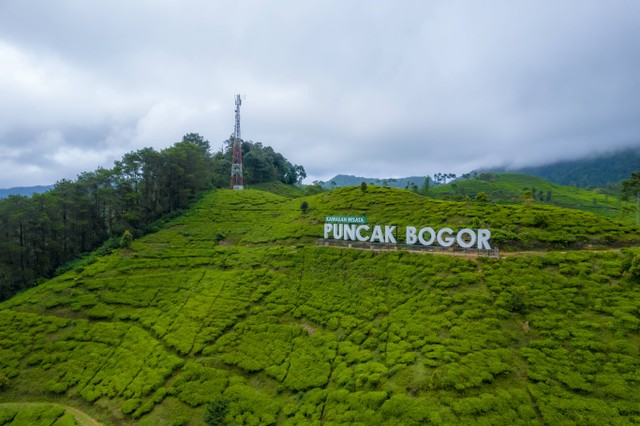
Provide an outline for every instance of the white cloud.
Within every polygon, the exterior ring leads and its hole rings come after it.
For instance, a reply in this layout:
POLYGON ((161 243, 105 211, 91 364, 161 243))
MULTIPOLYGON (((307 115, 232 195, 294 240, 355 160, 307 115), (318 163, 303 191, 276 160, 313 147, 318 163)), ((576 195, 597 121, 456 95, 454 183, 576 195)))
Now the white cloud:
POLYGON ((387 3, 323 1, 313 2, 239 0, 233 3, 192 0, 88 3, 8 0, 0 3, 0 154, 5 165, 0 187, 19 185, 39 173, 42 179, 72 178, 85 167, 106 166, 126 152, 148 145, 160 149, 177 141, 187 132, 200 132, 215 148, 233 132, 234 93, 247 95, 242 108, 242 136, 272 146, 295 163, 304 165, 309 175, 325 179, 339 173, 397 176, 449 171, 458 173, 495 164, 523 165, 583 155, 596 151, 640 143, 640 85, 637 75, 640 52, 640 3, 622 0, 612 5, 593 0, 576 5, 543 0, 538 2, 410 1, 387 3), (28 178, 20 171, 33 170, 28 178))

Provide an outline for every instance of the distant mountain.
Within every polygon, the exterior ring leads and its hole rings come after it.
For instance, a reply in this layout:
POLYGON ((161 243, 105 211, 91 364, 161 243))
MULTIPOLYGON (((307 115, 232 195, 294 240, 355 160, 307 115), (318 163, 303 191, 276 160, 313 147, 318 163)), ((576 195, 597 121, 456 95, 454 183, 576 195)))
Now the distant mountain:
POLYGON ((40 186, 24 187, 16 187, 5 189, 0 189, 0 199, 8 197, 10 195, 15 195, 30 196, 36 193, 43 193, 53 189, 54 185, 38 185, 40 186))
POLYGON ((330 189, 334 187, 356 186, 364 182, 375 185, 393 187, 402 189, 410 187, 414 183, 417 187, 421 187, 424 184, 425 176, 414 176, 402 178, 369 178, 350 175, 339 174, 333 178, 323 183, 323 186, 330 189), (335 181, 335 185, 331 184, 335 181))
POLYGON ((518 173, 536 176, 558 184, 585 188, 592 187, 604 187, 610 184, 619 182, 629 177, 632 172, 640 171, 640 148, 634 148, 603 155, 587 157, 583 159, 557 162, 543 166, 514 169, 494 168, 486 171, 518 173))

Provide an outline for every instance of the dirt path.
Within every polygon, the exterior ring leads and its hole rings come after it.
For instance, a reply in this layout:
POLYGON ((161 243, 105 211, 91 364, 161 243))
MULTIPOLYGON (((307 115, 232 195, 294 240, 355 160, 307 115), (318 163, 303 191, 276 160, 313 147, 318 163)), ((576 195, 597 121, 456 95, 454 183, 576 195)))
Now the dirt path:
MULTIPOLYGON (((433 250, 408 250, 398 247, 377 247, 373 248, 362 246, 353 246, 349 247, 345 245, 318 244, 322 247, 330 247, 346 249, 352 249, 379 252, 393 252, 405 250, 409 253, 419 254, 442 255, 467 258, 477 258, 481 257, 494 258, 500 258, 524 256, 543 256, 550 253, 562 253, 585 252, 599 253, 606 252, 613 252, 620 251, 621 247, 596 249, 592 248, 571 250, 545 250, 511 251, 500 251, 498 256, 494 256, 482 255, 472 250, 468 252, 461 251, 443 250, 431 251, 433 250)), ((629 246, 628 248, 638 248, 635 246, 629 246)))
POLYGON ((53 402, 13 402, 11 403, 0 403, 0 407, 19 409, 29 407, 35 407, 45 405, 61 407, 67 412, 73 415, 79 426, 104 426, 103 424, 77 408, 53 402))

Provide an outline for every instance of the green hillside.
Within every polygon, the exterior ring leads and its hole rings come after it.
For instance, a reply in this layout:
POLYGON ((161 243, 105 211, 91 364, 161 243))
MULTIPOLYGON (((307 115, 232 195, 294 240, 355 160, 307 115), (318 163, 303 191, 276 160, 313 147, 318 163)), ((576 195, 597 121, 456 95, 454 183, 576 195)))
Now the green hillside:
POLYGON ((212 192, 161 231, 133 241, 130 247, 77 264, 73 270, 0 304, 0 425, 48 425, 77 424, 58 404, 26 408, 18 403, 54 403, 75 407, 106 424, 175 425, 204 425, 207 412, 212 425, 223 417, 228 424, 358 424, 362 425, 475 424, 636 424, 640 417, 640 249, 613 248, 640 244, 639 228, 592 214, 545 205, 499 205, 432 200, 397 189, 370 187, 365 193, 358 188, 343 188, 295 200, 258 190, 212 192), (515 251, 500 259, 421 254, 402 250, 385 252, 317 246, 325 214, 366 215, 369 224, 488 227, 493 232, 492 244, 504 250, 564 249, 526 254, 515 251), (310 207, 304 214, 299 206, 304 199, 310 207))
POLYGON ((620 201, 618 197, 603 193, 598 190, 588 190, 571 186, 558 185, 532 175, 509 173, 483 173, 474 178, 467 180, 459 180, 445 185, 434 187, 429 190, 429 196, 441 199, 462 200, 468 197, 473 200, 479 192, 484 192, 490 201, 500 203, 521 203, 523 199, 524 190, 535 191, 534 201, 538 203, 549 204, 588 211, 609 217, 635 221, 635 214, 631 212, 631 204, 620 201))
MULTIPOLYGON (((512 170, 513 173, 522 173, 537 176, 561 185, 568 185, 582 187, 602 187, 619 182, 629 177, 631 173, 640 170, 640 150, 636 147, 587 157, 581 159, 560 161, 555 163, 540 166, 528 167, 512 170)), ((491 169, 497 171, 499 169, 491 169)))

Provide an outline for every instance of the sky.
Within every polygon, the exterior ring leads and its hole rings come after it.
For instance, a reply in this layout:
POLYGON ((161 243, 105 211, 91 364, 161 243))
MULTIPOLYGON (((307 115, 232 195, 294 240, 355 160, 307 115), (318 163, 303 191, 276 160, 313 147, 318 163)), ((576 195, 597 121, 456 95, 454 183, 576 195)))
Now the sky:
POLYGON ((234 94, 242 94, 241 121, 242 138, 270 146, 307 171, 305 184, 343 174, 380 178, 467 172, 484 167, 540 165, 640 145, 640 2, 636 0, 441 0, 241 0, 229 1, 207 0, 1 0, 0 5, 0 188, 54 183, 100 167, 110 167, 126 153, 150 146, 159 150, 179 142, 186 133, 200 133, 216 151, 234 131, 234 94))

